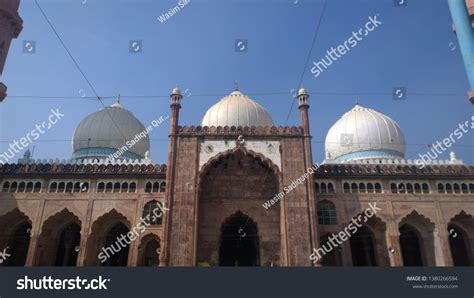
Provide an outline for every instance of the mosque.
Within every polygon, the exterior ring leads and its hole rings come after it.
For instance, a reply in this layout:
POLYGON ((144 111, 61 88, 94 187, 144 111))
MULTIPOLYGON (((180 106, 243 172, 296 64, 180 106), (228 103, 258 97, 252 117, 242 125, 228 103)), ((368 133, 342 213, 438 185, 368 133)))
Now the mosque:
MULTIPOLYGON (((325 144, 325 160, 315 163, 312 157, 308 92, 301 87, 296 98, 301 116, 301 125, 297 127, 277 127, 263 106, 236 89, 210 107, 199 126, 179 126, 182 93, 177 87, 171 91, 170 126, 167 165, 153 164, 150 155, 150 142, 144 125, 118 102, 83 118, 73 133, 71 160, 34 160, 28 150, 16 163, 0 163, 0 266, 394 266, 474 266, 474 167, 465 164, 452 153, 449 160, 429 160, 424 167, 405 157, 405 137, 397 122, 378 111, 357 105, 343 115, 328 131, 325 144), (360 224, 351 236, 314 263, 311 255, 348 227, 370 204, 377 204, 379 210, 360 224), (266 208, 262 205, 284 191, 278 202, 266 208)), ((0 68, 1 76, 11 41, 21 32, 23 21, 18 14, 19 0, 0 2, 0 68)), ((0 81, 0 102, 6 97, 7 86, 0 81)))
POLYGON ((167 165, 153 164, 149 153, 150 142, 147 134, 117 158, 109 158, 147 128, 118 102, 84 118, 75 129, 72 140, 72 157, 68 160, 34 160, 28 150, 17 163, 0 165, 0 249, 6 248, 10 256, 0 264, 4 266, 472 266, 474 262, 474 168, 465 164, 452 153, 450 160, 431 161, 424 168, 405 158, 405 141, 403 133, 396 121, 378 111, 357 105, 343 115, 328 131, 325 144, 326 158, 315 167, 312 158, 308 92, 302 87, 296 95, 302 122, 300 127, 277 127, 263 106, 236 89, 208 109, 199 126, 179 126, 182 95, 178 87, 171 91, 170 127, 167 165), (367 221, 347 240, 314 263, 309 259, 312 252, 326 243, 331 235, 339 233, 372 202, 381 209, 367 221), (98 257, 104 248, 112 246, 120 236, 132 233, 136 238, 101 262, 98 257), (265 209, 262 205, 312 168, 316 169, 273 206, 265 209), (149 217, 158 208, 163 211, 159 217, 149 217), (145 222, 147 227, 138 233, 136 227, 145 222))

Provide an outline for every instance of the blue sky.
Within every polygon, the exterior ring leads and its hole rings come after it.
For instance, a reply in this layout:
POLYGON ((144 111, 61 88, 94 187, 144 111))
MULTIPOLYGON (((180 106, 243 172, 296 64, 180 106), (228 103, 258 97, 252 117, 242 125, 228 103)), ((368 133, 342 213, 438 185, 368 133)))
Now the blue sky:
MULTIPOLYGON (((239 0, 215 1, 193 0, 169 20, 161 24, 156 18, 176 5, 178 1, 112 0, 38 0, 43 9, 100 96, 107 97, 122 94, 122 104, 146 125, 163 115, 169 115, 169 99, 165 97, 147 98, 132 98, 127 96, 168 95, 176 83, 190 95, 183 100, 180 125, 198 125, 208 108, 233 89, 234 81, 238 81, 241 91, 260 103, 270 112, 276 125, 300 125, 300 116, 295 104, 286 123, 293 99, 290 92, 296 88, 303 70, 323 4, 323 0, 239 0), (235 39, 248 39, 248 52, 235 52, 235 39), (142 53, 129 52, 129 40, 143 40, 142 53)), ((451 31, 451 19, 446 0, 409 0, 406 7, 394 7, 394 0, 329 0, 303 79, 303 84, 311 94, 310 118, 315 162, 324 159, 324 139, 330 126, 358 100, 360 104, 382 112, 395 119, 405 132, 408 159, 430 150, 427 145, 447 137, 461 123, 471 119, 472 107, 465 96, 468 83, 455 35, 451 31), (326 50, 343 42, 377 13, 383 24, 371 33, 352 50, 316 78, 311 73, 312 62, 324 57, 326 50), (406 100, 392 100, 393 87, 405 86, 408 94, 406 100), (428 94, 449 94, 444 96, 434 96, 428 94)), ((32 0, 23 0, 19 12, 24 21, 24 28, 19 37, 12 43, 3 76, 10 97, 0 104, 0 152, 5 151, 12 140, 21 138, 49 116, 51 109, 59 108, 65 117, 35 143, 35 158, 69 158, 71 154, 71 137, 75 127, 85 117, 103 107, 99 101, 86 98, 94 95, 32 0), (37 46, 34 54, 23 53, 23 40, 34 40, 37 46), (33 98, 28 96, 53 96, 57 99, 33 98)), ((168 122, 150 132, 152 159, 158 163, 166 163, 168 122)), ((453 146, 458 158, 474 165, 474 130, 453 146)), ((112 104, 114 99, 103 99, 106 105, 112 104)), ((446 152, 441 158, 449 158, 446 152)))

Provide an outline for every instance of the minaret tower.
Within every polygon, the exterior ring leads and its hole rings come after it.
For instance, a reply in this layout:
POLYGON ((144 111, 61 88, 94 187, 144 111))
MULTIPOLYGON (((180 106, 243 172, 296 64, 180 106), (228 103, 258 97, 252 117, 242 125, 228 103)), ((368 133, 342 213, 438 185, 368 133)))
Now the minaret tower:
POLYGON ((0 103, 6 97, 6 93, 7 87, 3 83, 1 78, 9 49, 12 40, 18 36, 22 29, 23 20, 21 18, 18 14, 18 10, 20 2, 20 0, 11 0, 7 1, 0 1, 0 103))
MULTIPOLYGON (((173 201, 175 178, 176 158, 177 138, 179 119, 179 111, 181 107, 181 101, 183 97, 177 85, 172 91, 170 96, 171 100, 171 113, 170 126, 169 139, 168 160, 166 178, 166 184, 165 207, 172 210, 173 206, 173 201)), ((171 212, 164 212, 163 217, 164 227, 162 248, 160 258, 160 266, 168 266, 169 260, 169 248, 172 219, 171 212)))
MULTIPOLYGON (((309 95, 305 89, 301 87, 298 92, 297 98, 302 119, 303 137, 303 143, 305 163, 305 168, 309 168, 313 166, 312 154, 311 139, 309 119, 308 111, 309 109, 309 95)), ((313 175, 309 175, 306 180, 308 207, 309 205, 308 211, 309 213, 311 245, 313 250, 319 248, 319 241, 317 229, 317 222, 316 201, 314 193, 314 179, 313 175)), ((320 266, 317 263, 316 266, 320 266)))

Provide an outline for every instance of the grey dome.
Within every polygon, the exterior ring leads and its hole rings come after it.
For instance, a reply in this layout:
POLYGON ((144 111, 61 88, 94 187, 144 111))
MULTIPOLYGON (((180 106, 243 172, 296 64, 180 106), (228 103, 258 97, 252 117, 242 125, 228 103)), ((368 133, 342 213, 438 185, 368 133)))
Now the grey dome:
POLYGON ((150 150, 150 141, 147 133, 144 137, 139 136, 140 140, 133 144, 132 142, 141 132, 146 131, 143 125, 132 113, 125 109, 117 102, 110 107, 104 108, 88 116, 82 120, 74 131, 72 144, 73 148, 73 158, 95 158, 106 157, 113 153, 117 152, 120 148, 127 146, 129 149, 120 157, 125 158, 141 159, 145 157, 145 153, 150 150), (132 145, 128 147, 126 142, 132 145))
POLYGON ((208 110, 202 120, 202 126, 246 126, 273 126, 273 122, 271 116, 263 107, 253 100, 243 94, 239 91, 235 91, 226 96, 208 110))
POLYGON ((403 133, 397 122, 385 115, 374 110, 357 105, 354 108, 344 114, 330 129, 326 137, 325 147, 327 158, 342 161, 368 159, 378 159, 383 158, 396 159, 404 158, 405 150, 405 141, 403 133))

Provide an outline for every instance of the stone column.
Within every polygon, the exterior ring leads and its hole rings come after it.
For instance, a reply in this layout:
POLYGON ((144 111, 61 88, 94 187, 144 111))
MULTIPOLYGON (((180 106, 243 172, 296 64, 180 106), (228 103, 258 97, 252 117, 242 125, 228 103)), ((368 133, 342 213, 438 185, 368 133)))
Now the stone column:
MULTIPOLYGON (((81 236, 78 255, 76 263, 76 266, 85 266, 85 261, 87 256, 88 242, 88 236, 89 238, 91 232, 92 218, 93 205, 94 201, 91 197, 89 200, 86 215, 84 221, 85 222, 81 224, 81 236)), ((92 192, 92 189, 96 190, 96 186, 93 187, 95 188, 90 188, 92 192)))

